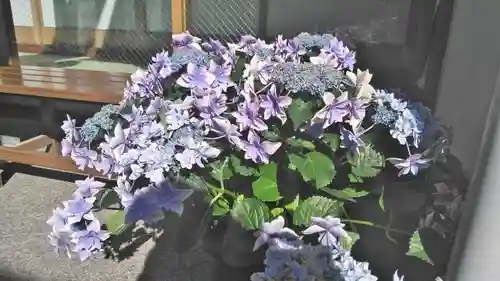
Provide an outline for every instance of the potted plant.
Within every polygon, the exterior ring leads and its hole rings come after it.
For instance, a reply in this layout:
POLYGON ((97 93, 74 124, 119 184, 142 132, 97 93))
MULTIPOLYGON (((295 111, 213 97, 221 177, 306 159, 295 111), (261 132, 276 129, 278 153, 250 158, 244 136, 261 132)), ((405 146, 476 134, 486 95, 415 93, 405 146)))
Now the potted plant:
MULTIPOLYGON (((237 44, 224 44, 216 40, 204 42, 188 33, 174 35, 171 48, 155 55, 148 67, 133 74, 125 89, 123 101, 118 105, 108 105, 81 125, 69 117, 62 125, 65 135, 62 144, 62 155, 71 157, 80 168, 94 168, 116 181, 116 186, 109 188, 92 178, 77 182, 74 198, 64 203, 64 208, 57 208, 48 223, 52 226, 51 242, 56 248, 78 253, 82 261, 110 247, 126 230, 140 222, 155 224, 171 212, 180 215, 181 240, 194 242, 203 234, 208 252, 233 267, 261 265, 265 255, 264 244, 270 243, 273 248, 285 245, 283 241, 296 241, 301 230, 318 236, 318 241, 332 253, 344 242, 348 250, 359 237, 355 230, 367 226, 385 230, 389 239, 391 233, 405 234, 408 254, 432 263, 422 246, 417 222, 408 230, 399 230, 387 225, 365 220, 355 207, 374 198, 382 211, 399 212, 384 199, 397 198, 399 190, 410 190, 419 173, 428 179, 425 168, 438 166, 446 156, 447 135, 424 105, 404 99, 399 93, 375 89, 370 83, 372 75, 368 70, 355 69, 355 52, 334 36, 303 33, 288 39, 278 36, 275 42, 268 43, 247 35, 237 44), (111 206, 113 210, 102 225, 94 214, 111 206), (198 199, 185 203, 192 194, 198 199), (286 221, 290 228, 283 228, 286 221)), ((433 225, 428 215, 420 227, 433 225)))

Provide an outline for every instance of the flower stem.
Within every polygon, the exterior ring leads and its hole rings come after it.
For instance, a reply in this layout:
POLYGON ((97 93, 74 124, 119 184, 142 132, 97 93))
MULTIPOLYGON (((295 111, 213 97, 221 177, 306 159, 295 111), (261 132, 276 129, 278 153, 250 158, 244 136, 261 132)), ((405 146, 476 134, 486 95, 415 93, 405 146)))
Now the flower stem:
POLYGON ((397 233, 404 234, 411 236, 412 234, 408 232, 402 230, 385 227, 386 226, 375 224, 374 223, 367 221, 357 220, 345 219, 347 220, 343 220, 343 221, 355 224, 365 225, 370 226, 376 228, 382 229, 393 232, 397 233))

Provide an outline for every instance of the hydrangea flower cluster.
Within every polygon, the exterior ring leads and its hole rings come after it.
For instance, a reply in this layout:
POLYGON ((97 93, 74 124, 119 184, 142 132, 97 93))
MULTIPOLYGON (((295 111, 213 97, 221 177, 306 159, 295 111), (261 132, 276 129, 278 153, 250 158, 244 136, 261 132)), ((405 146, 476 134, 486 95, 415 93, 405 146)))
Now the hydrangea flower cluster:
MULTIPOLYGON (((313 224, 303 232, 304 236, 319 233, 319 245, 304 244, 302 239, 290 229, 284 227, 284 220, 281 216, 262 226, 255 244, 261 245, 263 235, 273 238, 266 240, 269 245, 266 251, 266 257, 264 261, 266 267, 264 272, 254 273, 251 277, 251 281, 283 281, 287 280, 306 281, 312 280, 323 281, 375 281, 379 279, 372 275, 367 262, 358 262, 351 255, 349 250, 341 247, 340 239, 350 239, 342 224, 338 218, 328 216, 324 218, 313 218, 313 224)), ((394 275, 394 281, 402 281, 404 277, 399 278, 396 271, 394 275)))
POLYGON ((91 256, 101 251, 102 247, 104 241, 109 238, 109 233, 101 229, 101 225, 92 210, 93 204, 96 199, 95 195, 104 187, 104 183, 96 181, 92 178, 88 178, 75 182, 78 188, 74 193, 72 199, 67 201, 63 202, 63 208, 58 207, 53 212, 53 216, 46 222, 52 227, 52 231, 49 235, 49 239, 57 254, 63 249, 70 258, 72 252, 77 252, 81 261, 85 261, 91 256))
MULTIPOLYGON (((124 90, 124 96, 120 105, 108 105, 80 127, 68 115, 61 128, 66 133, 62 143, 62 154, 72 159, 80 169, 94 169, 117 182, 113 190, 119 197, 126 224, 157 219, 165 212, 183 213, 183 201, 191 195, 192 190, 181 187, 180 182, 192 176, 201 177, 212 198, 210 205, 222 198, 228 206, 223 215, 230 213, 230 207, 246 200, 243 195, 224 187, 225 167, 218 164, 230 153, 233 169, 248 180, 261 177, 265 167, 282 164, 300 173, 307 184, 316 173, 301 163, 315 164, 313 159, 327 161, 316 187, 326 187, 335 177, 332 160, 315 149, 318 142, 324 143, 332 133, 338 134, 340 142, 332 151, 341 150, 343 159, 356 159, 349 162, 361 176, 374 177, 386 159, 399 169, 399 175, 415 174, 435 161, 443 146, 433 143, 434 122, 427 109, 420 104, 407 102, 384 90, 376 90, 370 84, 372 76, 369 71, 354 70, 356 53, 335 36, 302 33, 288 40, 280 36, 272 44, 245 34, 238 43, 223 44, 215 39, 204 42, 188 32, 174 35, 171 48, 155 55, 146 69, 141 69, 132 74, 124 90), (383 128, 400 144, 407 148, 408 154, 402 157, 367 159, 379 155, 365 138, 376 127, 383 128), (297 145, 296 135, 315 135, 297 145), (306 155, 286 155, 296 146, 306 155), (381 163, 370 164, 381 159, 381 163)), ((96 188, 78 195, 66 209, 57 209, 49 222, 54 230, 50 237, 56 248, 70 248, 79 252, 82 260, 98 252, 109 235, 100 229, 100 225, 91 212, 96 193, 96 188), (82 237, 98 237, 87 244, 81 243, 82 237)), ((326 263, 344 276, 370 275, 363 263, 357 263, 339 248, 339 237, 348 238, 340 219, 326 216, 312 218, 312 225, 303 232, 307 235, 318 234, 320 246, 342 255, 330 258, 326 263)), ((264 214, 255 249, 267 243, 280 248, 292 247, 296 253, 321 251, 285 242, 300 238, 292 229, 284 228, 284 218, 268 222, 264 214)), ((274 175, 264 178, 265 190, 254 195, 262 204, 256 213, 263 214, 267 207, 264 202, 280 201, 275 168, 274 175), (275 186, 277 195, 268 191, 275 186)), ((349 278, 345 280, 374 280, 349 278)), ((334 274, 328 270, 321 274, 334 274)))

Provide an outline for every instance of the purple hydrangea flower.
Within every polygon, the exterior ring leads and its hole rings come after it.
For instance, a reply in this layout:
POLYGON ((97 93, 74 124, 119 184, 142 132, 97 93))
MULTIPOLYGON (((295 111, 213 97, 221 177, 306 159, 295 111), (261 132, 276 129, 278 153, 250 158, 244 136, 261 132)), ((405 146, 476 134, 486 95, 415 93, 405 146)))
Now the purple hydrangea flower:
POLYGON ((53 215, 47 220, 47 224, 51 226, 54 232, 69 231, 69 226, 67 218, 68 216, 67 212, 63 209, 59 207, 58 207, 54 210, 53 211, 53 215))
POLYGON ((234 45, 235 44, 230 44, 230 46, 233 45, 236 50, 243 52, 247 54, 253 54, 253 46, 257 41, 257 40, 254 36, 248 35, 243 35, 240 40, 238 44, 234 45))
POLYGON ((268 242, 269 245, 277 245, 281 244, 283 239, 295 239, 299 236, 292 230, 290 228, 284 227, 285 223, 284 218, 280 216, 270 222, 264 222, 259 230, 256 234, 257 238, 253 247, 253 251, 255 251, 268 242))
POLYGON ((350 123, 352 127, 357 127, 360 125, 364 118, 366 114, 366 109, 368 105, 366 102, 360 99, 355 98, 351 98, 348 103, 347 108, 348 109, 350 118, 349 123, 350 123))
POLYGON ((257 77, 261 83, 265 85, 269 82, 273 68, 273 64, 269 57, 263 59, 256 55, 254 55, 251 60, 249 64, 245 64, 245 68, 242 77, 251 80, 255 80, 257 77))
POLYGON ((218 56, 220 56, 224 54, 228 51, 226 47, 218 40, 216 40, 211 38, 210 37, 209 42, 205 42, 201 45, 204 51, 205 50, 207 52, 212 53, 218 56))
POLYGON ((273 142, 265 141, 261 143, 258 135, 254 131, 250 130, 248 133, 248 141, 241 141, 238 145, 241 149, 245 151, 245 159, 251 159, 256 163, 265 163, 265 164, 269 163, 269 156, 274 154, 281 146, 282 143, 278 142, 273 142))
POLYGON ((344 117, 349 114, 349 107, 348 109, 349 102, 347 97, 347 93, 342 93, 339 97, 335 98, 334 94, 327 92, 323 95, 323 99, 325 106, 314 115, 313 120, 319 120, 324 121, 323 128, 326 128, 333 124, 333 123, 342 122, 344 117))
POLYGON ((310 62, 315 65, 328 65, 338 69, 339 63, 336 57, 332 54, 328 54, 320 53, 319 55, 314 57, 310 57, 310 62))
POLYGON ((413 154, 408 157, 409 158, 404 159, 398 158, 387 158, 387 162, 388 161, 393 164, 396 168, 400 169, 398 176, 406 175, 407 174, 412 173, 413 175, 417 175, 420 169, 426 168, 430 165, 431 159, 424 159, 422 155, 420 154, 413 154))
POLYGON ((183 110, 178 108, 172 108, 166 112, 165 121, 166 119, 167 126, 167 130, 174 131, 180 128, 185 125, 190 124, 189 120, 190 118, 189 113, 187 110, 183 110))
POLYGON ((79 180, 75 181, 75 185, 76 184, 78 188, 76 190, 74 194, 75 197, 85 198, 90 197, 94 197, 105 185, 104 183, 97 181, 95 181, 93 177, 88 177, 84 180, 79 180))
POLYGON ((260 119, 259 114, 260 105, 256 102, 243 102, 238 105, 238 111, 232 114, 236 119, 236 121, 239 125, 241 131, 247 128, 252 129, 258 131, 263 131, 268 129, 268 126, 260 119))
POLYGON ((287 117, 284 109, 289 106, 292 102, 291 98, 287 96, 277 96, 276 84, 273 84, 268 91, 267 94, 263 96, 260 106, 264 109, 264 119, 267 120, 273 116, 279 118, 283 124, 287 121, 287 117))
POLYGON ((206 119, 205 123, 211 127, 214 123, 212 121, 216 118, 220 118, 220 115, 226 111, 227 107, 226 103, 227 97, 225 94, 221 93, 214 92, 214 93, 204 96, 195 100, 194 104, 200 112, 199 114, 201 118, 206 119))
POLYGON ((192 48, 201 50, 201 45, 200 47, 199 43, 201 40, 200 38, 193 36, 188 32, 190 31, 185 31, 187 32, 172 35, 172 44, 174 48, 174 49, 187 48, 192 48))
POLYGON ((96 197, 91 197, 89 198, 76 198, 63 202, 64 207, 64 211, 67 215, 67 222, 70 224, 78 223, 84 218, 90 220, 94 219, 93 214, 89 213, 92 207, 96 197))
POLYGON ((235 84, 231 81, 230 77, 232 69, 232 65, 229 63, 225 62, 224 64, 220 65, 219 65, 212 60, 210 62, 208 71, 212 73, 215 77, 215 80, 213 84, 213 87, 219 87, 224 91, 226 91, 228 87, 231 87, 235 84))
POLYGON ((171 211, 181 215, 183 211, 183 201, 187 199, 192 194, 192 190, 174 188, 171 184, 165 181, 154 186, 149 186, 142 188, 135 192, 132 203, 128 206, 125 217, 125 221, 128 223, 132 223, 141 220, 147 221, 153 218, 153 216, 165 211, 171 211))
POLYGON ((87 225, 85 230, 77 231, 73 232, 71 236, 72 237, 72 241, 75 245, 73 251, 78 253, 81 261, 85 261, 95 252, 101 250, 103 246, 102 242, 109 238, 110 234, 102 229, 98 220, 93 220, 87 225))
POLYGON ((200 167, 204 167, 203 161, 205 161, 210 158, 215 158, 222 152, 218 149, 209 145, 206 141, 195 141, 194 139, 190 139, 186 145, 184 151, 175 155, 175 159, 179 162, 181 167, 187 169, 192 169, 193 165, 197 165, 200 167))
POLYGON ((347 233, 344 229, 345 224, 341 223, 341 219, 330 216, 324 218, 318 217, 311 217, 312 225, 302 232, 306 235, 314 234, 319 233, 318 241, 323 245, 328 247, 332 247, 339 248, 339 238, 351 239, 350 238, 347 233))
POLYGON ((171 59, 170 59, 168 51, 164 51, 157 53, 152 59, 152 64, 158 71, 159 76, 162 78, 166 78, 172 74, 173 72, 171 59))
POLYGON ((187 64, 187 69, 186 73, 182 74, 180 78, 177 80, 177 84, 183 87, 193 89, 204 89, 211 88, 216 78, 215 75, 208 71, 206 67, 199 67, 192 63, 187 64))
POLYGON ((362 133, 356 133, 345 128, 346 127, 340 126, 340 138, 341 142, 340 147, 349 149, 354 151, 359 154, 360 152, 360 148, 364 146, 364 141, 360 138, 361 134, 362 133))

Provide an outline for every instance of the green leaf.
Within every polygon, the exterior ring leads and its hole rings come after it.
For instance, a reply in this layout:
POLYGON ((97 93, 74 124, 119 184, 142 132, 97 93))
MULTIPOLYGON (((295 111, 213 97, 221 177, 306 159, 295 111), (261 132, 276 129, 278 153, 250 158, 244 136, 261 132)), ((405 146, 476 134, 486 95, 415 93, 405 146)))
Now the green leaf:
POLYGON ((379 198, 378 203, 382 211, 385 212, 384 196, 384 188, 382 185, 382 192, 379 198))
POLYGON ((212 169, 210 173, 213 178, 218 181, 223 180, 230 179, 233 175, 232 171, 227 163, 228 159, 227 158, 224 160, 218 160, 211 163, 210 165, 212 169))
POLYGON ((115 210, 108 214, 107 214, 104 221, 106 225, 109 232, 113 234, 117 234, 121 228, 125 226, 125 212, 122 210, 115 210))
POLYGON ((114 190, 107 188, 103 190, 102 190, 98 196, 99 200, 98 205, 100 209, 105 209, 111 206, 120 202, 120 200, 118 196, 114 190))
POLYGON ((348 188, 341 190, 334 189, 328 188, 322 188, 322 190, 333 196, 343 200, 351 201, 355 202, 354 198, 357 198, 365 196, 369 194, 369 192, 363 190, 359 191, 356 190, 352 188, 348 188))
POLYGON ((269 208, 262 202, 256 199, 252 198, 247 198, 236 202, 231 212, 233 219, 239 222, 244 229, 249 230, 254 230, 259 228, 263 222, 269 221, 269 208))
POLYGON ((362 178, 352 174, 349 174, 348 177, 349 178, 349 182, 353 184, 362 183, 364 182, 362 178))
POLYGON ((286 210, 291 211, 291 212, 295 211, 299 204, 300 200, 298 193, 297 195, 293 201, 291 202, 290 202, 284 206, 286 210))
POLYGON ((231 74, 231 80, 236 82, 240 80, 242 76, 245 66, 245 60, 241 58, 238 58, 233 72, 231 74))
POLYGON ((342 249, 349 250, 351 250, 355 243, 360 239, 360 235, 358 233, 352 232, 347 231, 348 237, 349 235, 350 240, 343 237, 341 238, 340 242, 342 249))
POLYGON ((383 155, 374 150, 371 146, 365 146, 363 150, 361 150, 359 154, 353 154, 355 153, 348 154, 347 161, 348 159, 348 163, 352 165, 351 169, 351 173, 355 176, 363 178, 370 178, 374 177, 381 171, 384 166, 385 161, 383 155))
POLYGON ((279 141, 280 139, 279 135, 274 132, 270 130, 269 130, 262 132, 264 140, 275 141, 279 141))
POLYGON ((323 135, 323 139, 322 137, 323 142, 327 144, 328 146, 332 151, 333 152, 337 151, 340 145, 340 135, 331 133, 326 133, 324 134, 323 135))
POLYGON ((305 182, 315 181, 315 185, 318 189, 326 186, 331 183, 334 177, 336 172, 335 167, 331 159, 325 155, 319 152, 315 151, 308 153, 303 157, 296 154, 288 154, 290 165, 289 163, 289 168, 293 170, 298 170, 305 182))
POLYGON ((272 216, 275 217, 279 216, 280 215, 284 212, 284 209, 282 208, 276 207, 278 208, 274 208, 270 211, 272 216))
POLYGON ((277 177, 277 167, 276 163, 271 163, 259 167, 259 172, 260 176, 257 180, 252 183, 252 188, 254 196, 259 199, 266 202, 274 202, 280 200, 281 198, 278 188, 277 177))
POLYGON ((434 264, 424 249, 420 236, 418 228, 413 234, 410 239, 409 248, 408 252, 406 254, 407 256, 411 256, 415 257, 432 265, 434 265, 434 264))
POLYGON ((230 207, 228 201, 223 197, 221 197, 213 204, 212 209, 212 213, 214 217, 223 216, 230 212, 230 207))
POLYGON ((311 103, 307 103, 304 101, 300 99, 295 99, 289 107, 287 112, 292 122, 293 126, 293 127, 296 131, 305 121, 307 121, 311 119, 313 115, 312 109, 312 105, 311 103))
POLYGON ((310 150, 314 150, 316 148, 314 143, 311 142, 311 141, 295 138, 297 137, 294 137, 290 138, 285 142, 289 145, 295 147, 305 148, 310 150))
POLYGON ((318 196, 313 196, 308 198, 300 203, 294 213, 293 217, 293 221, 295 225, 300 226, 309 226, 311 223, 311 217, 323 217, 329 215, 335 216, 339 214, 342 204, 341 202, 324 197, 318 196))
POLYGON ((252 167, 246 166, 241 164, 241 160, 235 155, 231 155, 230 158, 232 168, 234 172, 243 176, 251 176, 256 174, 257 172, 257 170, 252 167))

